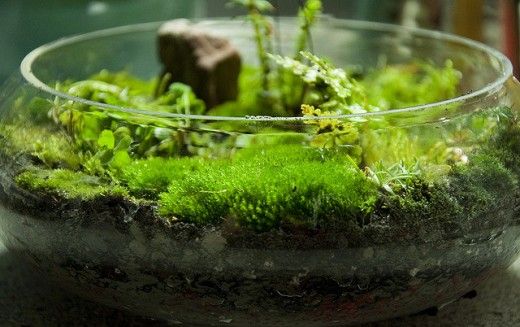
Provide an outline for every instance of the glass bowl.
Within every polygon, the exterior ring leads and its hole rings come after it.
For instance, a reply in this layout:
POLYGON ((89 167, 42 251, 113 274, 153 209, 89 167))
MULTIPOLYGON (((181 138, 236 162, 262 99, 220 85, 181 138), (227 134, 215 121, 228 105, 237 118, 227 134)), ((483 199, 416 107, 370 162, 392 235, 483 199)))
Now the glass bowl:
MULTIPOLYGON (((317 139, 312 129, 324 117, 214 116, 158 111, 150 107, 129 108, 62 93, 58 85, 69 80, 80 80, 104 70, 128 72, 143 79, 153 78, 162 70, 156 59, 156 32, 161 23, 126 26, 62 39, 33 50, 23 61, 20 71, 1 88, 0 209, 1 239, 10 250, 25 257, 57 284, 86 298, 138 314, 185 324, 245 326, 253 321, 272 326, 333 326, 374 321, 441 307, 463 296, 492 274, 509 266, 520 251, 518 223, 520 128, 518 117, 519 88, 509 61, 501 53, 473 41, 436 32, 371 23, 323 18, 313 31, 313 50, 338 65, 352 65, 362 72, 381 63, 404 65, 417 59, 442 65, 449 59, 462 76, 456 96, 412 107, 324 118, 348 125, 359 131, 363 155, 360 163, 349 159, 354 147, 333 151, 309 145, 317 139), (109 177, 87 172, 85 161, 97 155, 80 149, 74 132, 87 134, 97 145, 114 143, 114 134, 88 128, 109 120, 111 126, 138 133, 166 134, 190 139, 189 155, 172 162, 158 160, 115 184, 109 177), (56 127, 56 111, 71 120, 81 114, 81 124, 56 127), (157 190, 146 187, 176 170, 183 172, 157 190), (421 171, 405 165, 410 157, 421 163, 421 171), (196 146, 201 138, 211 146, 196 146)), ((200 21, 201 26, 231 39, 247 64, 256 65, 250 25, 240 20, 200 21)), ((280 19, 281 49, 287 52, 296 32, 296 19, 280 19)), ((141 143, 134 137, 131 148, 137 152, 141 143)), ((132 165, 123 157, 120 169, 132 165)))

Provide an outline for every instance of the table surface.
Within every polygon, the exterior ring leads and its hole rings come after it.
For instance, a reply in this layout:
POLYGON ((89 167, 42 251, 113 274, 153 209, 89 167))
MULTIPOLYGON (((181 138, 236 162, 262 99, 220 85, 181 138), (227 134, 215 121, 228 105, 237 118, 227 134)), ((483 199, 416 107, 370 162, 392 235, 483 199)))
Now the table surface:
MULTIPOLYGON (((44 276, 40 276, 31 269, 29 265, 10 254, 0 243, 0 326, 171 326, 166 323, 128 315, 128 314, 86 301, 53 287, 45 281, 44 276)), ((505 272, 491 278, 477 289, 477 297, 472 299, 462 299, 444 308, 435 316, 428 316, 424 315, 397 319, 371 324, 370 327, 413 326, 520 326, 520 259, 505 272)))

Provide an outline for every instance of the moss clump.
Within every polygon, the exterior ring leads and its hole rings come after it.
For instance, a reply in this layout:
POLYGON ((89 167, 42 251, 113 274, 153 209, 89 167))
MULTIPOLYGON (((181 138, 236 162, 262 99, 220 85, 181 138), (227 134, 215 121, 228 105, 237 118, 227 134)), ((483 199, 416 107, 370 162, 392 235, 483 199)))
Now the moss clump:
POLYGON ((48 170, 44 169, 34 169, 25 171, 16 177, 17 184, 32 191, 55 193, 64 198, 69 199, 79 198, 83 200, 88 200, 100 197, 111 196, 121 197, 122 196, 128 196, 126 189, 120 186, 107 184, 99 178, 79 172, 63 169, 48 170))
POLYGON ((501 224, 510 221, 517 203, 516 196, 518 192, 518 179, 511 170, 505 168, 498 158, 484 152, 480 152, 473 155, 469 164, 456 166, 445 180, 434 183, 427 183, 419 176, 408 181, 408 185, 399 192, 381 197, 377 207, 379 218, 387 218, 390 226, 412 230, 418 233, 427 233, 440 227, 447 236, 461 236, 471 228, 481 229, 488 224, 501 224))
POLYGON ((485 152, 481 152, 471 158, 471 162, 467 165, 457 166, 455 170, 448 186, 448 190, 453 196, 457 198, 464 210, 465 215, 471 220, 481 224, 485 223, 486 215, 500 215, 504 209, 509 210, 515 208, 518 201, 516 197, 518 193, 518 179, 512 171, 504 166, 500 159, 489 153, 485 152))
POLYGON ((25 109, 27 112, 33 123, 44 125, 49 125, 50 123, 49 119, 48 114, 54 104, 51 100, 39 97, 33 97, 26 106, 25 109))
POLYGON ((360 216, 368 214, 377 196, 377 188, 352 161, 344 160, 334 151, 319 151, 315 149, 298 146, 280 146, 262 150, 245 150, 237 154, 231 162, 219 161, 209 164, 178 180, 173 181, 167 192, 162 194, 159 202, 161 213, 166 216, 173 216, 182 220, 199 223, 215 223, 222 219, 230 218, 241 225, 260 231, 267 230, 284 223, 314 227, 327 225, 332 228, 336 225, 346 224, 360 216))
POLYGON ((496 129, 496 133, 489 143, 488 151, 500 159, 506 167, 510 169, 520 178, 520 165, 518 164, 520 161, 520 127, 515 119, 512 119, 508 121, 503 121, 501 125, 496 129))
POLYGON ((15 124, 11 125, 5 125, 0 128, 0 133, 3 137, 3 141, 7 143, 2 145, 10 155, 15 155, 21 153, 26 153, 36 158, 46 166, 52 168, 62 167, 63 168, 77 169, 80 164, 80 159, 69 139, 58 131, 51 131, 47 128, 40 126, 29 124, 15 124))
POLYGON ((159 197, 159 193, 166 191, 169 185, 174 181, 182 180, 195 171, 199 170, 204 165, 204 159, 191 158, 153 158, 133 161, 131 164, 123 168, 120 178, 121 182, 125 183, 132 194, 155 200, 159 197))

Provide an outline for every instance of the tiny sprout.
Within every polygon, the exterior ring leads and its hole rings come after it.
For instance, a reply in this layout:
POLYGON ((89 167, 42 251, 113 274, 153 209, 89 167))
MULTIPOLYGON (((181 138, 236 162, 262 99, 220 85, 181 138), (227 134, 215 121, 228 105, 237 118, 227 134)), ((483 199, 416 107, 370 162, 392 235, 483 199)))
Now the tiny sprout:
POLYGON ((407 183, 412 177, 420 175, 420 169, 419 160, 410 165, 406 165, 402 161, 386 167, 381 161, 377 163, 374 168, 365 167, 365 173, 370 180, 371 180, 382 189, 391 194, 394 194, 394 189, 405 189, 408 187, 407 183))

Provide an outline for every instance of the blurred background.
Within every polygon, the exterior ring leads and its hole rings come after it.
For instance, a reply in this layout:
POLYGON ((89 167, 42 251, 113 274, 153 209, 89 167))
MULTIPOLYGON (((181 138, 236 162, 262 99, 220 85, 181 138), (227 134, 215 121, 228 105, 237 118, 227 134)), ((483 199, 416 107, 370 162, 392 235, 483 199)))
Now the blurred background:
MULTIPOLYGON (((24 55, 32 49, 44 43, 66 36, 121 25, 164 20, 182 17, 193 18, 237 15, 242 14, 225 6, 228 0, 107 0, 101 1, 79 0, 0 0, 0 83, 16 70, 24 55)), ((338 17, 400 24, 446 31, 469 37, 486 43, 506 53, 518 67, 518 0, 323 0, 325 13, 338 17)), ((284 16, 295 14, 299 4, 304 0, 272 0, 273 5, 278 8, 276 14, 284 16)))

